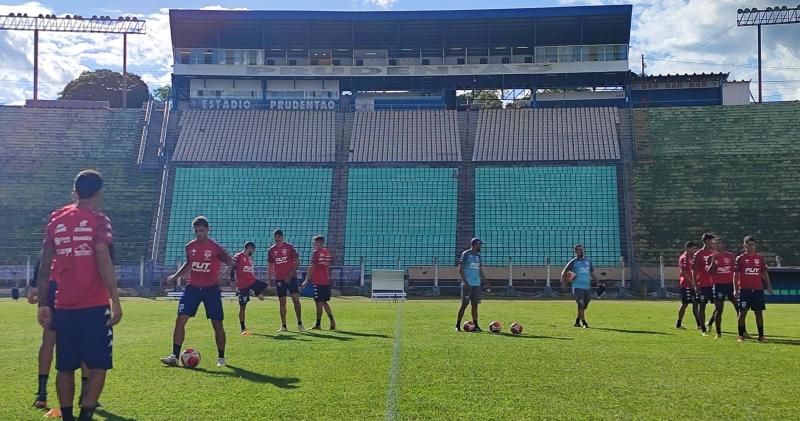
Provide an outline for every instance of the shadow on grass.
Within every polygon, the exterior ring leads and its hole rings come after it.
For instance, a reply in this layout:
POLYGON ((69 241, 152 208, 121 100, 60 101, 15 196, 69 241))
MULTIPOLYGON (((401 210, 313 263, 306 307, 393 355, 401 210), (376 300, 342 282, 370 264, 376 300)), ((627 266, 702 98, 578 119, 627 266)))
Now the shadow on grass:
POLYGON ((516 338, 537 339, 541 339, 564 340, 573 340, 573 338, 563 337, 557 337, 541 335, 533 335, 525 334, 515 335, 511 333, 505 332, 498 332, 493 335, 498 335, 508 337, 516 338))
POLYGON ((196 368, 192 370, 215 376, 223 376, 227 377, 238 378, 257 383, 266 384, 270 384, 276 387, 286 389, 293 389, 298 387, 297 384, 301 379, 294 377, 275 377, 260 373, 258 373, 232 365, 228 365, 219 369, 222 370, 227 369, 231 371, 211 371, 204 368, 196 368))
POLYGON ((366 337, 379 338, 391 338, 391 336, 380 334, 371 333, 357 332, 338 330, 336 330, 337 333, 350 336, 366 337))
POLYGON ((663 332, 643 330, 629 330, 625 329, 607 328, 598 328, 591 328, 588 330, 594 330, 609 331, 623 333, 641 334, 654 335, 660 335, 673 336, 673 334, 663 332))
POLYGON ((774 344, 787 345, 793 345, 797 346, 800 345, 800 340, 796 339, 778 339, 775 337, 771 337, 767 336, 767 339, 768 343, 774 344))
POLYGON ((107 420, 112 421, 136 421, 136 418, 130 418, 114 414, 102 408, 95 409, 95 415, 103 417, 107 420))
POLYGON ((275 340, 282 341, 308 341, 308 339, 302 338, 295 334, 285 334, 273 335, 265 334, 251 333, 252 336, 257 336, 275 340))
POLYGON ((343 336, 339 336, 322 333, 318 333, 321 331, 307 331, 306 334, 308 336, 315 337, 323 339, 329 339, 341 341, 352 341, 353 339, 354 338, 343 336))

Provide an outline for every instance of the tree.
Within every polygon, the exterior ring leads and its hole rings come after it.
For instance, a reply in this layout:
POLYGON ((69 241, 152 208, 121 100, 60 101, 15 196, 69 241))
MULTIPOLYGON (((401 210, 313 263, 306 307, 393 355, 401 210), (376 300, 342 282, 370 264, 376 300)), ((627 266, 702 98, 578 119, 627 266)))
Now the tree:
MULTIPOLYGON (((77 78, 67 84, 59 95, 59 99, 68 100, 80 100, 109 101, 111 108, 122 108, 122 74, 106 69, 100 69, 95 71, 85 71, 77 78)), ((147 86, 138 75, 127 73, 127 108, 139 108, 151 97, 147 86)))
POLYGON ((170 100, 171 85, 167 84, 156 89, 152 91, 152 97, 157 101, 165 103, 170 100))
POLYGON ((477 104, 481 108, 500 108, 504 107, 500 98, 500 94, 498 90, 473 90, 457 96, 458 102, 461 103, 477 104))

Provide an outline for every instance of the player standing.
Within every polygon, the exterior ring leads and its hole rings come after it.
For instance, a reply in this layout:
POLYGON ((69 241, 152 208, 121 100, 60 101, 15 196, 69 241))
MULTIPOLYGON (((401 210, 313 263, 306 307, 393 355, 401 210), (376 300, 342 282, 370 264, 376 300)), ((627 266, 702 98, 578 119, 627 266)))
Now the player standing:
POLYGON ((263 292, 268 287, 267 283, 260 281, 256 278, 252 257, 256 249, 255 242, 249 241, 244 244, 244 249, 233 257, 233 264, 230 270, 231 282, 236 285, 240 309, 239 310, 239 318, 242 336, 249 336, 250 332, 246 329, 245 318, 246 307, 250 299, 251 290, 259 300, 263 300, 263 292))
POLYGON ((699 327, 703 335, 706 336, 707 332, 705 313, 706 306, 713 298, 713 281, 710 274, 707 269, 707 258, 713 254, 712 245, 712 241, 717 238, 715 234, 705 233, 702 236, 703 247, 694 254, 693 259, 693 268, 692 275, 697 289, 698 313, 698 320, 701 325, 699 327))
POLYGON ((722 333, 721 329, 722 315, 724 308, 724 303, 726 299, 732 302, 738 314, 738 305, 734 297, 733 284, 735 260, 735 256, 726 250, 725 243, 721 238, 717 238, 712 243, 714 253, 707 258, 706 268, 710 274, 713 282, 713 292, 715 308, 712 318, 716 325, 716 331, 715 338, 720 338, 722 333))
POLYGON ((200 304, 203 303, 207 317, 211 322, 215 335, 215 339, 218 351, 217 367, 225 366, 225 351, 226 339, 223 323, 224 314, 218 280, 221 264, 233 265, 232 260, 223 247, 209 237, 209 222, 204 216, 197 216, 192 223, 196 237, 185 246, 187 260, 177 272, 167 278, 167 283, 175 279, 177 283, 180 277, 189 272, 189 278, 188 283, 180 300, 173 335, 172 354, 161 359, 162 363, 171 366, 177 366, 181 348, 185 338, 185 326, 189 319, 195 316, 200 304))
POLYGON ((316 323, 312 330, 321 330, 321 325, 322 311, 324 309, 330 320, 330 330, 336 330, 336 323, 329 304, 331 296, 330 267, 332 258, 330 252, 325 246, 325 239, 322 235, 318 235, 313 238, 313 250, 310 261, 310 266, 306 278, 301 287, 304 289, 310 281, 314 290, 314 299, 316 307, 316 323))
POLYGON ((268 251, 268 275, 272 276, 277 288, 277 294, 279 298, 281 323, 281 327, 277 332, 282 332, 287 331, 286 316, 287 312, 286 305, 286 299, 287 293, 290 294, 293 302, 297 320, 298 330, 303 333, 305 329, 302 323, 299 282, 296 278, 296 274, 300 263, 299 257, 293 245, 284 241, 282 230, 278 229, 273 232, 274 245, 268 251))
POLYGON ((682 320, 684 316, 686 308, 690 303, 692 306, 692 312, 698 328, 700 328, 700 322, 697 315, 698 307, 695 297, 696 286, 692 277, 692 257, 695 253, 698 247, 698 243, 691 241, 685 242, 685 251, 679 256, 679 265, 680 271, 679 286, 681 290, 681 305, 679 309, 677 322, 675 327, 682 330, 682 320))
POLYGON ((474 332, 481 332, 478 322, 478 306, 481 301, 481 289, 486 279, 483 270, 480 252, 484 242, 478 238, 471 239, 471 247, 463 252, 459 261, 459 271, 462 281, 462 302, 458 312, 455 328, 456 331, 461 331, 461 322, 467 306, 471 304, 471 314, 474 325, 474 332))
POLYGON ((63 420, 73 420, 74 372, 84 363, 88 372, 87 389, 80 404, 79 420, 91 420, 105 383, 106 371, 112 368, 113 326, 118 323, 122 316, 111 252, 113 238, 110 219, 99 210, 103 183, 101 175, 92 169, 78 173, 74 184, 78 199, 76 205, 53 218, 47 227, 38 277, 39 322, 45 329, 53 322, 56 332, 56 367, 58 371, 56 383, 63 420), (49 308, 50 270, 54 256, 59 271, 54 310, 49 308))
POLYGON ((756 241, 753 236, 745 236, 744 241, 745 252, 736 258, 734 278, 734 295, 738 297, 739 310, 738 323, 738 342, 743 342, 746 336, 745 325, 747 312, 752 309, 755 315, 758 332, 758 341, 767 342, 764 335, 763 312, 765 310, 764 285, 772 295, 772 288, 765 260, 756 250, 756 241))
POLYGON ((582 244, 578 244, 574 246, 575 258, 569 261, 562 271, 561 276, 562 285, 567 282, 566 273, 571 272, 575 273, 575 277, 572 281, 572 290, 577 306, 577 314, 574 327, 578 327, 589 328, 585 318, 585 312, 590 302, 591 288, 592 281, 597 281, 593 265, 589 259, 585 257, 585 251, 582 244))

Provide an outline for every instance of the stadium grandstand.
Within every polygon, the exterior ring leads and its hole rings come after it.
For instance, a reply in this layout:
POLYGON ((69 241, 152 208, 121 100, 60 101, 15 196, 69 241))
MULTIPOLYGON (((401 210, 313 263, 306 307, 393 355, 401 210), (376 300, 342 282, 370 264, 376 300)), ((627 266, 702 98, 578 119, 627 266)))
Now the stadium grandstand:
POLYGON ((749 105, 749 82, 728 80, 728 74, 636 76, 628 68, 632 6, 617 5, 462 11, 347 12, 169 10, 174 62, 172 101, 165 108, 149 103, 141 110, 53 108, 49 102, 0 109, 2 159, 0 173, 6 180, 25 179, 25 185, 5 184, 1 190, 4 231, 10 234, 0 258, 4 279, 19 281, 29 275, 19 270, 36 254, 47 212, 69 200, 69 179, 81 168, 96 167, 108 177, 107 202, 121 245, 117 254, 125 285, 164 293, 164 277, 181 259, 184 244, 192 239, 191 219, 200 214, 209 217, 213 237, 231 252, 248 240, 257 242, 256 264, 262 272, 273 229, 280 228, 299 251, 305 267, 313 234, 325 234, 334 257, 336 290, 356 291, 368 284, 373 268, 405 269, 411 293, 456 293, 455 259, 475 235, 487 242, 483 251, 492 281, 509 287, 496 293, 546 295, 559 275, 549 269, 569 261, 573 245, 581 242, 617 294, 647 296, 674 285, 674 267, 683 242, 711 230, 735 242, 748 233, 760 238, 773 264, 800 265, 798 185, 791 176, 800 165, 797 124, 798 104, 749 105), (504 108, 464 102, 462 93, 477 90, 503 91, 504 108), (697 183, 699 173, 715 181, 697 183))

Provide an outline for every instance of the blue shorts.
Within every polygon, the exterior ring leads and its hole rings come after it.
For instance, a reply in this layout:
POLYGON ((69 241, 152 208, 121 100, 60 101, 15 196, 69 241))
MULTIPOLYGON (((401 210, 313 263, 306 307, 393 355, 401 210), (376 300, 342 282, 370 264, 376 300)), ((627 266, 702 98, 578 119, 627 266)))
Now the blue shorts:
POLYGON ((185 315, 191 317, 195 316, 199 307, 200 303, 203 303, 207 318, 216 321, 223 321, 224 315, 222 304, 221 292, 218 286, 204 287, 196 287, 191 285, 187 285, 179 303, 178 311, 178 315, 185 315))
POLYGON ((287 283, 283 281, 276 281, 277 289, 277 293, 278 297, 284 297, 288 294, 299 294, 299 283, 298 279, 293 279, 287 283))
POLYGON ((107 325, 110 315, 110 308, 106 306, 72 310, 60 309, 55 310, 53 318, 56 332, 56 369, 60 371, 73 371, 79 368, 83 361, 89 369, 100 369, 107 370, 112 368, 113 329, 107 325))

